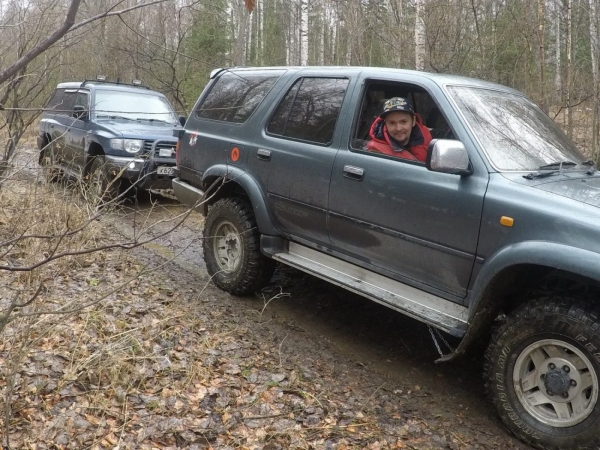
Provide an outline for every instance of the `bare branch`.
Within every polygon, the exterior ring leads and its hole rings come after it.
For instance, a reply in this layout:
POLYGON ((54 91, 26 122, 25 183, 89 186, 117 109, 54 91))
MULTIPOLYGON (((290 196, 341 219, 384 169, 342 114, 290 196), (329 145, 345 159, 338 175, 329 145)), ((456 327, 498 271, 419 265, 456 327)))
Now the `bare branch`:
POLYGON ((37 46, 28 52, 11 66, 2 72, 0 72, 0 84, 16 74, 30 63, 34 59, 55 43, 67 33, 68 33, 75 22, 75 19, 82 0, 72 0, 64 22, 62 26, 56 30, 48 37, 37 46))

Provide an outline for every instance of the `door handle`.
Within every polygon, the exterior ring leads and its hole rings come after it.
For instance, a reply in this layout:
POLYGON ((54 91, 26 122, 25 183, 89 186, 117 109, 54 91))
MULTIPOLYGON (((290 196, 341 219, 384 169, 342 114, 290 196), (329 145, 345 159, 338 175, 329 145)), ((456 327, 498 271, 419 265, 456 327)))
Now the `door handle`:
POLYGON ((364 169, 358 167, 347 165, 343 167, 343 175, 344 177, 356 180, 362 180, 362 179, 364 175, 364 169))
POLYGON ((260 148, 259 148, 257 152, 257 158, 262 160, 269 161, 271 158, 271 152, 272 151, 260 148))

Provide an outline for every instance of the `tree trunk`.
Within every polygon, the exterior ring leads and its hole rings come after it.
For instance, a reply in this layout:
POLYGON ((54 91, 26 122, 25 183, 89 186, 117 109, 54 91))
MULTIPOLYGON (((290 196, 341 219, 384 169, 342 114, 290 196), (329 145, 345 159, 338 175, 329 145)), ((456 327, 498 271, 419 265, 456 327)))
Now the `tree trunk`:
MULTIPOLYGON (((255 32, 254 21, 256 14, 250 13, 248 20, 248 25, 246 28, 245 38, 246 44, 244 53, 245 53, 243 61, 244 61, 244 65, 252 65, 252 60, 253 54, 252 56, 254 45, 253 46, 254 40, 253 30, 255 32)), ((240 12, 243 14, 246 14, 245 10, 240 12)))
POLYGON ((299 31, 301 44, 300 47, 300 65, 304 66, 308 65, 308 37, 309 33, 308 26, 309 28, 308 6, 308 0, 300 0, 300 12, 301 16, 300 25, 300 29, 299 31))
POLYGON ((593 98, 592 113, 592 157, 598 162, 600 162, 600 152, 598 146, 599 123, 600 101, 600 68, 598 62, 598 53, 600 50, 598 30, 598 21, 597 0, 589 0, 590 39, 592 74, 594 84, 593 89, 594 94, 593 98))
POLYGON ((567 65, 566 98, 567 129, 567 134, 569 138, 573 138, 573 113, 571 109, 571 103, 573 74, 572 53, 572 37, 573 33, 572 20, 572 0, 567 0, 567 36, 566 55, 567 65))
POLYGON ((259 65, 264 65, 264 40, 265 42, 264 35, 264 0, 257 0, 257 13, 259 26, 258 27, 258 41, 257 52, 258 56, 257 61, 259 65))
POLYGON ((538 0, 538 30, 539 46, 540 80, 540 93, 541 105, 544 112, 548 113, 548 108, 545 91, 545 58, 545 0, 538 0))
POLYGON ((425 24, 423 18, 423 0, 416 0, 415 29, 415 66, 416 70, 425 70, 425 24))
POLYGON ((322 21, 321 24, 320 42, 318 50, 318 56, 317 60, 319 65, 324 65, 325 61, 325 47, 326 43, 325 38, 329 23, 328 17, 324 0, 319 0, 319 6, 320 16, 322 21))
POLYGON ((559 0, 556 0, 554 5, 555 15, 555 79, 554 81, 556 93, 556 98, 560 101, 562 97, 562 92, 561 59, 561 42, 560 11, 559 0))
POLYGON ((474 23, 475 24, 477 40, 480 52, 480 60, 478 65, 480 72, 483 70, 485 59, 484 49, 482 37, 480 28, 478 15, 476 6, 473 0, 471 0, 471 8, 473 13, 474 23))

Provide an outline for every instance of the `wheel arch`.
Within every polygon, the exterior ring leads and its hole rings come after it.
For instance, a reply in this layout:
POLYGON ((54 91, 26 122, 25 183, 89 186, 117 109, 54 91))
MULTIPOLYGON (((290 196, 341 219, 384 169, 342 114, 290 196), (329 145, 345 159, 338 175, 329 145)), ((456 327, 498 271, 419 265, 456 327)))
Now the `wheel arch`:
POLYGON ((553 286, 548 285, 549 280, 560 282, 562 286, 576 287, 590 289, 594 292, 600 292, 600 255, 587 250, 550 242, 530 241, 503 248, 488 259, 481 269, 470 293, 469 316, 469 327, 466 334, 457 349, 451 354, 444 356, 441 360, 450 360, 463 353, 475 342, 486 342, 493 322, 504 314, 508 314, 528 299, 525 294, 541 290, 560 289, 559 285, 553 286))
POLYGON ((105 155, 104 148, 97 142, 93 141, 89 143, 87 150, 84 171, 84 176, 88 174, 91 168, 92 163, 95 157, 105 155))
POLYGON ((214 194, 208 193, 209 200, 203 206, 203 214, 206 215, 209 207, 217 201, 222 198, 230 196, 244 196, 250 200, 257 223, 258 228, 261 234, 274 235, 280 235, 273 222, 268 210, 264 197, 264 193, 254 178, 246 172, 237 167, 224 165, 215 165, 204 172, 202 179, 202 187, 205 191, 211 187, 219 178, 223 179, 223 182, 216 185, 217 190, 214 194))

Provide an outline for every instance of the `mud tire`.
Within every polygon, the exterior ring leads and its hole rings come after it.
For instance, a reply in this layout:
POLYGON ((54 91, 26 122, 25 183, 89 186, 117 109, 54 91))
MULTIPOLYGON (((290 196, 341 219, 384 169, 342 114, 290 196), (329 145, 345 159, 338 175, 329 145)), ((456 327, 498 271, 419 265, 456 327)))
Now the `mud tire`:
POLYGON ((485 355, 484 370, 487 391, 499 415, 510 431, 520 439, 538 448, 555 450, 590 449, 600 444, 600 399, 598 395, 598 380, 600 376, 600 323, 598 309, 587 302, 571 298, 547 296, 530 302, 515 310, 494 333, 485 355), (566 377, 556 373, 544 372, 555 366, 561 366, 563 360, 568 365, 574 361, 584 368, 571 371, 566 377), (576 386, 559 395, 548 391, 548 380, 559 383, 551 386, 576 386), (561 397, 574 395, 578 393, 581 407, 574 408, 575 402, 561 397), (560 417, 554 406, 570 410, 570 414, 560 417), (578 409, 585 413, 575 414, 573 409, 578 409), (581 375, 580 384, 574 378, 581 375), (589 384, 588 390, 582 388, 589 384))
POLYGON ((204 258, 208 272, 215 284, 220 288, 234 295, 247 295, 256 292, 266 285, 274 273, 275 262, 261 254, 260 247, 260 235, 251 205, 246 199, 234 197, 219 200, 210 208, 205 221, 203 247, 204 258))
POLYGON ((89 173, 89 180, 88 191, 92 198, 91 200, 95 202, 100 202, 100 204, 110 203, 114 203, 118 197, 120 192, 121 180, 110 175, 106 166, 106 162, 104 156, 96 156, 92 162, 89 173))

